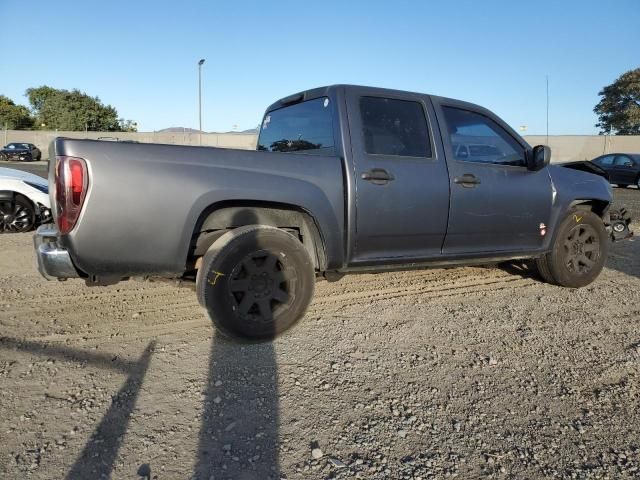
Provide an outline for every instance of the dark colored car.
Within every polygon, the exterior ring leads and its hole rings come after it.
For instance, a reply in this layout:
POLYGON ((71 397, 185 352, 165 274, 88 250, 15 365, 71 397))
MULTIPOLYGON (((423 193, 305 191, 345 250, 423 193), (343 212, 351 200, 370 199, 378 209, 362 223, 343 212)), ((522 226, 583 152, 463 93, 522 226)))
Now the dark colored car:
POLYGON ((21 143, 15 142, 13 143, 9 143, 0 150, 0 160, 9 161, 37 161, 41 160, 42 153, 34 144, 28 143, 21 143))
POLYGON ((613 153, 597 157, 592 161, 606 171, 609 178, 610 183, 615 184, 621 187, 626 187, 630 185, 635 185, 640 189, 640 154, 613 153))

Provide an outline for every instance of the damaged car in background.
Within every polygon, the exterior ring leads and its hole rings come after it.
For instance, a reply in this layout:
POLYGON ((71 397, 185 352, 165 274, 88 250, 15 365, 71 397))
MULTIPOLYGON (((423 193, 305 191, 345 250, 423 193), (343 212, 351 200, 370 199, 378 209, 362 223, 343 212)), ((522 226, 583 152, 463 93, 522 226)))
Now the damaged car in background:
POLYGON ((50 200, 47 180, 33 174, 9 168, 0 168, 0 233, 17 233, 30 231, 39 224, 51 221, 51 213, 50 200))
POLYGON ((596 280, 605 263, 610 245, 612 188, 606 179, 581 167, 550 165, 550 148, 540 145, 532 147, 496 114, 478 105, 433 95, 350 85, 336 85, 300 92, 277 101, 265 110, 256 151, 190 146, 128 143, 58 138, 51 144, 49 157, 54 223, 40 226, 34 240, 41 274, 49 279, 81 278, 89 285, 109 285, 131 277, 159 277, 191 283, 217 329, 229 337, 252 341, 269 340, 290 328, 304 316, 313 296, 317 276, 334 282, 346 274, 454 265, 484 264, 517 259, 532 259, 544 281, 568 288, 580 288, 596 280))

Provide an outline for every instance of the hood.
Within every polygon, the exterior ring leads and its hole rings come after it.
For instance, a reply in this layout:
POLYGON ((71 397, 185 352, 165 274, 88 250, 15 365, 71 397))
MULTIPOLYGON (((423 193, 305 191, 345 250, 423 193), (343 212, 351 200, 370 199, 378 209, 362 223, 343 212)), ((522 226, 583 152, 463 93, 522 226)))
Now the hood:
POLYGON ((600 176, 608 180, 609 177, 606 171, 596 164, 590 161, 576 161, 574 162, 569 162, 560 164, 556 164, 563 167, 585 172, 595 174, 600 176))
POLYGON ((26 172, 14 169, 0 167, 0 178, 10 178, 32 183, 43 186, 48 186, 48 180, 39 176, 26 172))
POLYGON ((567 168, 558 164, 548 166, 548 170, 559 196, 570 199, 580 199, 601 200, 611 204, 613 198, 613 192, 611 186, 606 178, 592 171, 585 171, 571 167, 567 168))

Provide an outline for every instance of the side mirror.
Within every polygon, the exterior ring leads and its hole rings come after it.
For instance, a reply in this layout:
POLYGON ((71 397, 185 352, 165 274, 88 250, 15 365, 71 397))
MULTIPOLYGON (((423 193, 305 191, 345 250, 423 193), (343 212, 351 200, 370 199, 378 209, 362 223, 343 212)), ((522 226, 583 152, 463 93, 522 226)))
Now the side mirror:
POLYGON ((538 145, 533 148, 531 155, 530 155, 528 161, 528 169, 532 171, 538 171, 542 169, 547 166, 550 162, 551 156, 551 150, 548 146, 544 145, 538 145))

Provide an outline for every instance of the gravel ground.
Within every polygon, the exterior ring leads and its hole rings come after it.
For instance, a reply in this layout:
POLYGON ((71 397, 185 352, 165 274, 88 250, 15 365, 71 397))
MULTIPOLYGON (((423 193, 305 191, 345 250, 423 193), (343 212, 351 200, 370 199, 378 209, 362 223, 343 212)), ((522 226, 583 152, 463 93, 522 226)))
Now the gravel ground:
MULTIPOLYGON (((305 319, 288 334, 270 344, 241 346, 218 339, 191 291, 162 283, 128 282, 105 288, 88 288, 78 282, 46 282, 35 272, 30 235, 3 235, 0 244, 0 478, 314 479, 345 478, 395 479, 464 478, 640 478, 640 240, 614 244, 606 270, 593 285, 576 291, 543 284, 525 269, 514 266, 444 269, 347 277, 338 283, 318 282, 315 300, 305 319)), ((629 206, 640 219, 640 191, 615 189, 617 200, 629 206)))

